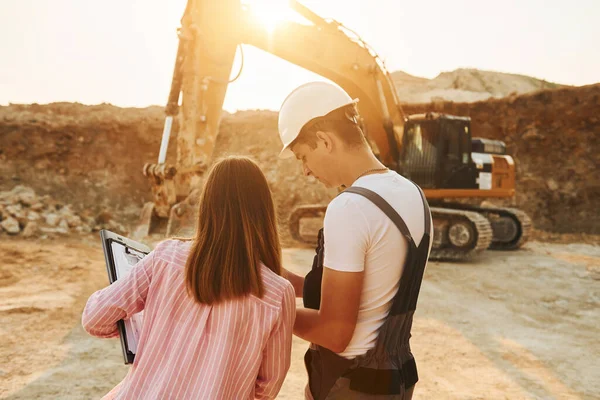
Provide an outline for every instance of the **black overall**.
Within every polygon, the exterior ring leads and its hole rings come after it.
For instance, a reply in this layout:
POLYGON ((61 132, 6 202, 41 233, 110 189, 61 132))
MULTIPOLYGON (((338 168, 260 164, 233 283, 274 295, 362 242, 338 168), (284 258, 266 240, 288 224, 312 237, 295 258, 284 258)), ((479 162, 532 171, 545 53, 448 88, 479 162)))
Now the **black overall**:
MULTIPOLYGON (((406 391, 414 386, 418 380, 416 364, 409 345, 410 333, 418 296, 428 256, 431 235, 430 210, 422 191, 419 189, 424 204, 425 226, 424 235, 417 247, 404 221, 392 207, 376 193, 367 189, 358 187, 351 187, 340 193, 354 193, 364 196, 380 208, 394 223, 408 242, 408 251, 398 290, 394 298, 389 314, 379 331, 375 346, 365 354, 349 360, 323 347, 312 344, 305 355, 305 363, 309 378, 308 388, 315 400, 325 399, 335 384, 348 379, 348 389, 363 399, 369 395, 394 395, 398 398, 403 398, 406 391)), ((320 303, 324 250, 323 229, 319 233, 318 243, 312 269, 305 278, 303 296, 305 308, 319 309, 320 303)))

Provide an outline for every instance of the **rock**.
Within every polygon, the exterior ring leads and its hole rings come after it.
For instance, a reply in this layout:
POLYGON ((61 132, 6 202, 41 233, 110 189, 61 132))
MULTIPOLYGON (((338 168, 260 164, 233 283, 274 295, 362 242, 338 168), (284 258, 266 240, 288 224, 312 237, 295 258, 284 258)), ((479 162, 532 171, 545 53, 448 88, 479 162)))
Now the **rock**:
POLYGON ((44 233, 55 234, 53 233, 65 234, 69 234, 67 233, 69 232, 62 228, 54 228, 40 227, 40 229, 39 230, 44 233))
POLYGON ((36 211, 40 211, 44 209, 44 204, 40 202, 36 202, 36 203, 31 205, 30 208, 31 210, 36 211))
POLYGON ((0 202, 2 202, 2 204, 6 204, 9 203, 9 198, 12 197, 12 193, 10 192, 6 192, 0 192, 0 202))
POLYGON ((59 215, 64 216, 64 217, 74 215, 73 210, 72 210, 70 205, 66 205, 62 207, 58 211, 59 215))
POLYGON ((123 234, 127 234, 127 232, 126 228, 122 225, 111 219, 107 225, 107 229, 116 233, 123 234))
POLYGON ((39 198, 39 202, 41 202, 43 204, 47 204, 51 201, 51 197, 48 195, 44 195, 39 198))
POLYGON ((15 218, 9 217, 0 222, 0 226, 8 233, 12 235, 14 235, 19 234, 20 230, 19 222, 15 218))
POLYGON ((23 237, 28 238, 35 236, 39 229, 38 224, 34 221, 30 221, 25 227, 23 230, 22 235, 23 237))
POLYGON ((35 169, 39 170, 43 170, 47 168, 48 168, 49 163, 48 160, 39 160, 35 162, 34 167, 35 169))
POLYGON ((2 205, 3 204, 7 206, 18 204, 18 200, 17 196, 12 193, 13 192, 8 192, 8 195, 3 197, 2 201, 2 205))
POLYGON ((17 204, 6 207, 5 210, 4 214, 8 214, 7 217, 12 217, 18 221, 20 225, 25 225, 27 221, 27 214, 26 210, 23 210, 20 204, 17 204))
POLYGON ((82 222, 80 217, 76 215, 67 215, 69 216, 65 216, 65 221, 67 222, 68 226, 72 228, 77 227, 82 225, 82 222))
POLYGON ((535 127, 530 127, 522 136, 522 138, 525 140, 529 140, 542 139, 545 137, 539 133, 535 127))
POLYGON ((557 182, 552 178, 551 178, 546 181, 547 188, 551 190, 551 191, 555 191, 559 189, 559 186, 557 182))
POLYGON ((92 217, 88 216, 84 216, 83 219, 84 223, 90 227, 91 228, 93 228, 96 224, 96 220, 92 217))
POLYGON ((61 219, 59 225, 58 223, 58 228, 64 230, 67 234, 69 231, 69 225, 65 219, 61 219))
POLYGON ((77 233, 83 234, 87 234, 92 232, 92 228, 88 225, 84 224, 82 224, 74 228, 77 233))
POLYGON ((57 213, 63 218, 61 219, 65 220, 68 225, 68 227, 74 227, 78 226, 82 224, 81 218, 72 211, 70 205, 68 205, 64 207, 57 213))
POLYGON ((21 205, 17 203, 18 204, 13 204, 6 207, 5 206, 5 211, 9 214, 14 217, 18 217, 23 216, 22 207, 21 205))
POLYGON ((52 227, 54 227, 58 225, 60 221, 60 217, 56 214, 52 213, 45 215, 45 220, 46 224, 52 227))
POLYGON ((112 216, 110 212, 106 211, 102 211, 96 216, 95 221, 100 224, 105 224, 112 220, 112 216))
POLYGON ((30 221, 37 221, 41 219, 41 215, 35 211, 32 211, 30 210, 27 215, 27 219, 30 221))
POLYGON ((33 189, 29 188, 26 188, 21 191, 17 195, 19 200, 21 204, 29 206, 37 202, 37 197, 33 189))

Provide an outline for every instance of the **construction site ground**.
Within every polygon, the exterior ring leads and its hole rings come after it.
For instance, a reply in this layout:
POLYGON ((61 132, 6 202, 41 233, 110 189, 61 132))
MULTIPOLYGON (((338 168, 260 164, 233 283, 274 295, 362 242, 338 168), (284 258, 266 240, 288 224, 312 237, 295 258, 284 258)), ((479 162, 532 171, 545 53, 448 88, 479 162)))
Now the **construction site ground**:
MULTIPOLYGON (((420 379, 415 399, 600 399, 598 322, 600 318, 600 247, 587 244, 554 244, 532 242, 519 252, 488 252, 473 263, 430 263, 426 271, 414 324, 412 345, 418 364, 420 379)), ((128 369, 124 364, 118 339, 97 339, 86 334, 80 325, 81 312, 89 295, 108 284, 103 257, 96 234, 82 237, 40 241, 9 239, 0 242, 0 296, 3 300, 0 310, 1 344, 0 397, 7 399, 88 399, 101 397, 124 377, 128 369)), ((284 399, 301 399, 306 379, 303 358, 308 343, 294 337, 292 364, 279 398, 284 399)), ((311 264, 313 252, 307 249, 285 249, 284 265, 298 273, 306 272, 311 264)))
MULTIPOLYGON (((472 116, 474 135, 504 140, 517 165, 517 195, 514 199, 491 203, 521 208, 530 215, 536 228, 531 242, 516 252, 486 252, 472 262, 428 264, 414 325, 412 345, 418 362, 420 379, 415 399, 600 399, 600 375, 597 364, 600 357, 600 188, 597 169, 600 164, 600 84, 578 88, 564 88, 470 104, 445 102, 404 106, 405 112, 439 111, 472 116)), ((67 103, 0 106, 0 304, 0 399, 67 399, 98 398, 119 382, 126 373, 118 340, 102 340, 88 336, 80 326, 81 312, 89 295, 108 284, 98 231, 102 226, 130 234, 145 201, 151 201, 150 186, 141 172, 145 162, 157 162, 164 113, 160 107, 124 109, 105 104, 93 106, 67 103)), ((328 202, 336 193, 303 176, 295 160, 279 160, 276 156, 279 145, 276 113, 269 111, 247 111, 224 115, 214 158, 227 154, 246 154, 256 159, 268 178, 277 206, 286 267, 299 272, 308 271, 314 251, 295 243, 288 234, 286 220, 294 206, 328 202)), ((299 399, 306 380, 302 358, 307 344, 295 337, 293 363, 279 398, 299 399)), ((174 160, 176 138, 173 134, 167 160, 174 160)), ((156 236, 147 240, 153 246, 160 238, 156 236)))

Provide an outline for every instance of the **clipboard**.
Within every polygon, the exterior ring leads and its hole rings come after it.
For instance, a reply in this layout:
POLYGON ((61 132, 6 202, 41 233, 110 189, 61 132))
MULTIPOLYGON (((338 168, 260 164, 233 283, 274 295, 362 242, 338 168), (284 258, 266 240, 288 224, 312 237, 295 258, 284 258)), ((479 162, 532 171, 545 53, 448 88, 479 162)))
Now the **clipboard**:
MULTIPOLYGON (((133 266, 149 253, 151 252, 151 248, 143 244, 108 230, 102 229, 100 235, 110 284, 126 275, 133 266)), ((143 319, 143 311, 136 314, 126 321, 120 319, 117 323, 125 364, 132 364, 135 358, 135 354, 137 349, 138 337, 143 319)))

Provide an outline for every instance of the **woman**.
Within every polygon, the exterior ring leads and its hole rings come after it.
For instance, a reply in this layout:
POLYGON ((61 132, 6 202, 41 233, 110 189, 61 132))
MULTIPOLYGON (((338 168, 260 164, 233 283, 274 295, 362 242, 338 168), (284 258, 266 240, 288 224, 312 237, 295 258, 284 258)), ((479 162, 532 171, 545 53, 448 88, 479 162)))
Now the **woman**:
POLYGON ((127 276, 90 296, 81 321, 87 332, 97 337, 117 337, 118 333, 116 322, 144 310, 144 320, 135 360, 127 376, 104 398, 111 399, 269 399, 277 396, 290 365, 292 330, 295 317, 295 294, 292 285, 281 276, 281 254, 273 201, 264 175, 254 162, 244 157, 231 157, 218 162, 209 173, 199 204, 198 226, 193 240, 168 240, 161 243, 147 256, 137 264, 127 276))

